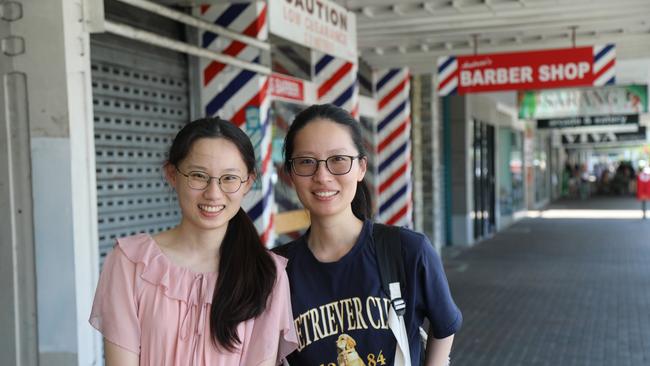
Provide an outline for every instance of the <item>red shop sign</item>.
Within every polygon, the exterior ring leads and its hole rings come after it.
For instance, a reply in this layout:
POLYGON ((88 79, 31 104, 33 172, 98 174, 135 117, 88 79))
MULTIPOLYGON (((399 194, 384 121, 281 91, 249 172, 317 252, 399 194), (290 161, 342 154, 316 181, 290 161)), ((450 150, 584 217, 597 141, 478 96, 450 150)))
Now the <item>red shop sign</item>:
POLYGON ((561 49, 463 56, 449 56, 440 58, 438 62, 439 95, 462 94, 493 91, 537 89, 605 85, 614 83, 615 49, 613 45, 561 49))
POLYGON ((270 92, 272 96, 294 100, 299 101, 304 101, 304 86, 302 80, 296 79, 281 75, 277 74, 273 74, 269 77, 270 81, 270 92))

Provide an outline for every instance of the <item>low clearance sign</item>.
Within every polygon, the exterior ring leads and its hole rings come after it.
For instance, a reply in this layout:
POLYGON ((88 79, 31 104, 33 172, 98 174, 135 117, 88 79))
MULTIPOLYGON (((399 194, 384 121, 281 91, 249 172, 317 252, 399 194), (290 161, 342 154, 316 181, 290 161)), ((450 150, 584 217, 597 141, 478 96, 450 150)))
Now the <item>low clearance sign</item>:
POLYGON ((438 62, 438 87, 439 95, 463 94, 481 92, 512 90, 541 89, 614 84, 615 49, 613 45, 600 46, 534 51, 466 56, 449 56, 440 58, 438 62))

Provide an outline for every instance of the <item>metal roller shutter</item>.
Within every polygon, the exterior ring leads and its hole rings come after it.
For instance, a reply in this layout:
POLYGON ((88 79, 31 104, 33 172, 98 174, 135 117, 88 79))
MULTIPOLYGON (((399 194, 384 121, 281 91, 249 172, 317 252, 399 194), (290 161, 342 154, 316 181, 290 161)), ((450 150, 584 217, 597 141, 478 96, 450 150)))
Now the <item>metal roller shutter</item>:
POLYGON ((114 244, 115 238, 142 232, 157 233, 177 225, 180 216, 175 194, 165 182, 161 168, 174 135, 189 119, 189 94, 187 61, 186 56, 147 46, 109 35, 101 35, 92 39, 91 48, 92 76, 96 161, 98 224, 101 263, 114 244))

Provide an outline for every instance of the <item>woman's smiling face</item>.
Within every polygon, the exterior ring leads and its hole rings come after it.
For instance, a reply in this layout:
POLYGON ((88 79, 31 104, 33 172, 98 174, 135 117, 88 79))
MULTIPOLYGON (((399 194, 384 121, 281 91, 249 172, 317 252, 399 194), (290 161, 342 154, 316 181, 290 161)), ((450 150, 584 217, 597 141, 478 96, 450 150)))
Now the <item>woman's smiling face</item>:
MULTIPOLYGON (((323 217, 347 213, 352 214, 351 204, 357 189, 357 183, 363 179, 366 169, 366 158, 354 158, 351 168, 347 174, 335 175, 328 171, 323 161, 319 163, 315 174, 311 176, 300 176, 291 171, 291 178, 300 200, 309 211, 312 216, 323 217)), ((358 156, 359 152, 354 145, 350 132, 347 127, 326 119, 318 119, 308 123, 295 134, 294 147, 291 159, 303 157, 313 158, 319 160, 325 160, 336 155, 358 156)))
POLYGON ((182 212, 182 222, 200 230, 227 229, 227 224, 240 208, 243 197, 252 185, 253 177, 249 177, 249 173, 236 145, 224 138, 200 138, 193 143, 186 157, 175 167, 170 165, 166 167, 166 175, 171 186, 176 190, 180 207, 182 212), (224 193, 220 187, 217 178, 213 178, 205 189, 194 189, 189 186, 186 175, 199 172, 212 177, 221 177, 225 175, 234 175, 245 181, 237 191, 232 193, 224 193))

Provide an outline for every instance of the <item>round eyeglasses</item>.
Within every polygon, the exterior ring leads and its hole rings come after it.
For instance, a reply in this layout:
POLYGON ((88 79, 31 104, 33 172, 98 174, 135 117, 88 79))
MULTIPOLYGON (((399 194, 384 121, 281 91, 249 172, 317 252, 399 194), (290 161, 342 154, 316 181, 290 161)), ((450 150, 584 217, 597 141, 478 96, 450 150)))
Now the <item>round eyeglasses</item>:
POLYGON ((324 160, 320 160, 312 157, 295 157, 289 160, 293 172, 299 176, 312 176, 317 172, 320 162, 324 162, 327 169, 332 175, 344 175, 350 172, 352 165, 354 159, 362 158, 361 154, 357 156, 341 155, 333 155, 324 160))
POLYGON ((200 190, 205 190, 213 179, 217 180, 220 189, 225 193, 234 193, 238 191, 243 183, 247 182, 248 179, 244 180, 239 176, 232 174, 225 174, 219 177, 213 177, 201 171, 191 171, 187 174, 182 172, 176 166, 176 171, 187 178, 187 184, 191 189, 200 190))

